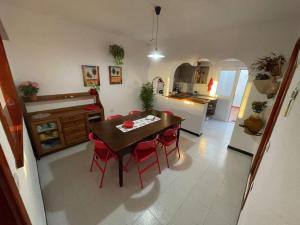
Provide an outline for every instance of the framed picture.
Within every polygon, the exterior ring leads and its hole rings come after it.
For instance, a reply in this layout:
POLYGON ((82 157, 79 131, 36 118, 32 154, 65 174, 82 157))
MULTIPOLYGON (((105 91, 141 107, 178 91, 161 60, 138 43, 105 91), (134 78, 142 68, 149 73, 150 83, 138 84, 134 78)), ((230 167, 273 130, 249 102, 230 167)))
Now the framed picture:
POLYGON ((122 84, 122 67, 116 66, 109 66, 109 72, 110 84, 122 84))
POLYGON ((195 70, 195 83, 206 84, 207 84, 207 82, 209 71, 209 65, 207 65, 201 62, 198 62, 196 67, 195 70))
POLYGON ((84 79, 84 86, 99 86, 100 84, 100 80, 99 67, 97 66, 86 65, 82 65, 83 81, 84 79))

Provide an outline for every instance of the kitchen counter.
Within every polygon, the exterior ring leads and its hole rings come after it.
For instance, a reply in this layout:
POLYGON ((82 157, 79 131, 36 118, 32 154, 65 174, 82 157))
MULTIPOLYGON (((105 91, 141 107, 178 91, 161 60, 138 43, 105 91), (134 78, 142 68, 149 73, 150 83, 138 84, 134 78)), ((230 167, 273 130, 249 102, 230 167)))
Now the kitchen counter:
POLYGON ((206 116, 213 116, 215 113, 217 102, 218 101, 217 97, 208 96, 204 95, 194 95, 182 93, 174 95, 172 95, 167 97, 167 98, 171 98, 182 101, 187 102, 189 102, 201 104, 208 104, 207 109, 206 116))
POLYGON ((217 97, 208 96, 204 95, 192 95, 182 94, 178 94, 176 95, 172 95, 168 96, 168 98, 172 98, 185 101, 189 101, 197 103, 204 104, 208 103, 208 102, 217 100, 217 97))
POLYGON ((176 115, 181 117, 185 119, 182 123, 182 128, 187 131, 196 135, 199 136, 203 133, 203 127, 206 116, 208 109, 208 103, 211 100, 192 100, 188 98, 167 97, 159 95, 156 95, 155 99, 154 108, 161 111, 172 111, 176 115))

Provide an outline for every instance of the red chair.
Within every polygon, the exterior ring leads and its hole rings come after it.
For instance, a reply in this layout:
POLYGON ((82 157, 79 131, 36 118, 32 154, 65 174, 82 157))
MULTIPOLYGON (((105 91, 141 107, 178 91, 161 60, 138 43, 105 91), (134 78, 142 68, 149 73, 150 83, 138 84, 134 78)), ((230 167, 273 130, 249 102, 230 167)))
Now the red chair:
POLYGON ((92 171, 94 163, 99 169, 102 175, 101 177, 100 184, 100 188, 102 188, 102 185, 104 177, 106 171, 106 167, 109 160, 113 159, 117 159, 117 157, 105 144, 105 143, 100 140, 96 140, 94 137, 93 133, 90 133, 89 136, 90 142, 91 140, 94 144, 94 153, 90 169, 91 173, 92 171), (104 167, 101 167, 100 162, 104 162, 104 167))
POLYGON ((174 113, 170 111, 162 111, 162 112, 167 114, 168 115, 174 115, 174 113))
POLYGON ((157 135, 154 139, 140 142, 137 144, 130 157, 125 167, 124 168, 125 171, 129 171, 127 169, 130 162, 132 158, 133 158, 136 163, 140 180, 141 188, 143 188, 142 174, 152 167, 157 163, 158 167, 159 174, 161 173, 159 161, 158 156, 156 149, 156 145, 157 135), (154 157, 155 161, 148 165, 144 168, 141 168, 139 164, 149 159, 154 157))
POLYGON ((117 115, 112 115, 107 117, 107 120, 113 120, 122 118, 122 115, 116 114, 117 115))
POLYGON ((129 114, 130 115, 135 115, 141 113, 141 111, 137 110, 132 110, 134 111, 130 111, 129 114))
MULTIPOLYGON (((164 113, 170 116, 175 116, 173 112, 169 111, 161 111, 164 113)), ((174 126, 173 128, 178 129, 182 128, 181 127, 180 123, 179 125, 174 126)), ((177 115, 177 117, 178 117, 178 116, 177 115)))
POLYGON ((169 165, 168 156, 172 153, 177 150, 180 159, 180 152, 178 144, 178 138, 179 138, 177 134, 178 130, 179 128, 180 130, 180 125, 176 126, 178 127, 168 129, 161 134, 158 138, 158 143, 162 145, 164 149, 166 159, 168 168, 169 168, 169 165), (171 146, 171 145, 175 143, 176 143, 176 147, 169 151, 167 151, 167 147, 171 146))

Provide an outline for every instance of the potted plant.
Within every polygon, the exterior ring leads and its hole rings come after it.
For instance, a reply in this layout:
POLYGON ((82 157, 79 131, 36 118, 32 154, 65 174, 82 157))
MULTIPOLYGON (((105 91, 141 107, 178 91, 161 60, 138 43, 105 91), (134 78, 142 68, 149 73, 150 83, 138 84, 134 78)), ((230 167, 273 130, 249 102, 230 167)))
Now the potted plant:
POLYGON ((253 71, 257 72, 257 73, 253 82, 255 87, 259 92, 263 94, 267 94, 267 97, 270 98, 274 97, 276 94, 280 85, 280 84, 277 80, 281 75, 281 69, 284 64, 286 61, 284 56, 282 55, 277 55, 274 53, 271 54, 273 55, 262 58, 259 58, 257 61, 252 64, 252 67, 253 71))
POLYGON ((256 118, 258 118, 260 114, 267 106, 267 101, 262 102, 258 101, 254 101, 256 102, 252 102, 252 109, 253 113, 252 117, 253 116, 256 118))
POLYGON ((247 119, 244 122, 245 132, 251 134, 257 134, 262 129, 264 125, 264 121, 262 119, 260 115, 263 110, 267 107, 267 102, 265 101, 263 102, 257 101, 253 102, 252 103, 252 108, 253 112, 251 116, 247 119))
POLYGON ((123 61, 122 61, 125 55, 125 51, 124 50, 121 46, 114 44, 115 45, 110 45, 109 48, 109 52, 111 53, 115 60, 115 63, 118 65, 122 65, 123 63, 123 61))
POLYGON ((252 64, 252 68, 256 71, 264 71, 270 74, 271 76, 276 77, 280 77, 281 75, 281 70, 283 65, 285 64, 286 60, 284 56, 280 54, 281 55, 277 55, 274 53, 272 53, 271 56, 267 56, 262 58, 260 58, 255 62, 252 64))
POLYGON ((36 96, 39 90, 39 86, 38 83, 29 81, 24 81, 26 82, 22 82, 19 86, 19 90, 23 93, 21 94, 25 97, 30 97, 32 101, 37 100, 37 96, 36 96))
POLYGON ((143 107, 146 111, 149 110, 151 110, 153 108, 154 94, 154 90, 152 84, 153 83, 148 82, 144 84, 143 84, 141 88, 140 96, 141 102, 142 100, 143 107))

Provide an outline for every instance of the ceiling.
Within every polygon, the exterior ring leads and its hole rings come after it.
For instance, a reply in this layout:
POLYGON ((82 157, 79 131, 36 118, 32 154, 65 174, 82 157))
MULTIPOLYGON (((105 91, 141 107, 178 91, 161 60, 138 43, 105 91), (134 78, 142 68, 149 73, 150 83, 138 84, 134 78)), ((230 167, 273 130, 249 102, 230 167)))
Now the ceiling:
POLYGON ((152 12, 154 5, 162 5, 162 10, 160 20, 160 33, 159 37, 163 39, 202 34, 211 30, 258 24, 258 23, 273 22, 287 20, 296 20, 300 21, 300 1, 294 0, 194 0, 74 0, 0 0, 2 2, 31 10, 32 11, 54 15, 74 22, 92 26, 97 29, 103 29, 113 33, 131 36, 133 38, 147 41, 151 39, 152 25, 152 12))

